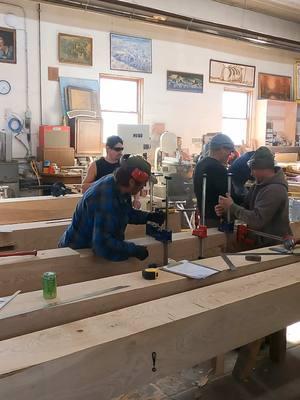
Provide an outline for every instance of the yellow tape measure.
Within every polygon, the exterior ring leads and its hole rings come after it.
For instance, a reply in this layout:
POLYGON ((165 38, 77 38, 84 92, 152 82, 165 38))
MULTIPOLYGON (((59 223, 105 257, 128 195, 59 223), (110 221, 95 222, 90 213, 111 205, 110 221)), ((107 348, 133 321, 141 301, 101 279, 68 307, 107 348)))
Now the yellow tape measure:
POLYGON ((142 271, 142 275, 144 279, 149 280, 154 280, 158 278, 158 269, 156 268, 147 268, 143 270, 142 271))

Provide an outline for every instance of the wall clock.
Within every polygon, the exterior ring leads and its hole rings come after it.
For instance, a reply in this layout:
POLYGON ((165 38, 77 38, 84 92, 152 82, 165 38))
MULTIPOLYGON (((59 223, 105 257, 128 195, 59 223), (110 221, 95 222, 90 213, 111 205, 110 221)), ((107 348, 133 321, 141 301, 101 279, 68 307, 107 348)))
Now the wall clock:
POLYGON ((11 90, 11 86, 9 82, 5 80, 0 80, 0 94, 3 95, 4 95, 8 94, 11 90))

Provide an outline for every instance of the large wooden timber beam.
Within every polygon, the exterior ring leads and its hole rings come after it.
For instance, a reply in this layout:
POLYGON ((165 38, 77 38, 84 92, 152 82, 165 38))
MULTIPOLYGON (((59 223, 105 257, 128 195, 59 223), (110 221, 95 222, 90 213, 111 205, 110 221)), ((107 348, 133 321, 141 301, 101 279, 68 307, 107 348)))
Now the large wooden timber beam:
MULTIPOLYGON (((200 264, 216 268, 220 272, 203 280, 190 279, 163 271, 159 271, 159 279, 152 281, 145 281, 140 272, 136 272, 119 276, 115 276, 59 287, 57 299, 51 300, 45 300, 41 290, 19 295, 0 312, 0 340, 6 339, 90 317, 130 306, 202 287, 207 286, 251 274, 290 264, 293 257, 281 256, 277 258, 270 251, 270 256, 263 256, 262 261, 258 263, 245 261, 243 256, 234 256, 237 269, 233 271, 229 270, 221 257, 215 257, 211 259, 202 260, 200 264)), ((300 268, 300 263, 294 264, 295 268, 300 268)))
POLYGON ((290 265, 164 298, 94 317, 0 342, 0 398, 7 400, 72 400, 111 400, 116 396, 157 379, 209 359, 279 330, 300 319, 300 268, 290 265), (153 373, 153 353, 155 353, 155 368, 153 373))
POLYGON ((7 199, 2 199, 0 202, 0 220, 1 224, 15 224, 36 221, 40 221, 69 218, 71 217, 81 196, 80 194, 75 194, 58 197, 47 196, 7 199))
MULTIPOLYGON (((95 257, 91 250, 86 249, 82 250, 60 249, 48 250, 39 251, 37 256, 10 257, 0 258, 0 296, 4 296, 9 295, 17 290, 21 290, 25 292, 41 289, 41 277, 43 273, 50 270, 57 273, 58 284, 62 285, 96 279, 114 275, 125 274, 130 272, 139 271, 150 263, 155 263, 162 266, 163 260, 163 244, 149 237, 134 239, 135 243, 148 246, 149 256, 145 261, 139 261, 135 257, 123 262, 111 262, 99 257, 95 257)), ((200 254, 200 246, 199 239, 187 233, 178 233, 173 235, 173 241, 169 246, 169 257, 177 260, 184 259, 193 260, 198 258, 200 254)), ((212 252, 213 249, 215 253, 219 255, 220 247, 225 245, 226 236, 215 229, 210 229, 208 238, 204 242, 204 252, 212 252)))
MULTIPOLYGON (((22 223, 18 224, 0 225, 0 248, 14 245, 14 249, 19 250, 33 250, 31 249, 43 250, 57 247, 59 239, 70 223, 72 219, 61 219, 63 220, 42 221, 22 223)), ((125 233, 126 239, 133 239, 145 236, 145 225, 128 225, 125 233)), ((178 212, 169 214, 169 225, 173 232, 173 233, 181 232, 181 216, 178 212)))

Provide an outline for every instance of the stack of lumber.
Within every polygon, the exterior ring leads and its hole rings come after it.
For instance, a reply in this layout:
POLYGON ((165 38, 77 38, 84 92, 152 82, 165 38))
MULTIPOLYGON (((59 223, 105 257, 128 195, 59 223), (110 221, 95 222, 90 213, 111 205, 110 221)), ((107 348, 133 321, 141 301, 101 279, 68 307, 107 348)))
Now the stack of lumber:
MULTIPOLYGON (((31 222, 16 224, 0 225, 0 249, 11 245, 16 250, 30 250, 34 249, 41 250, 58 247, 57 246, 59 239, 71 222, 71 219, 56 219, 58 220, 46 221, 31 222)), ((130 239, 139 238, 145 236, 145 225, 131 225, 129 224, 126 229, 125 236, 127 240, 130 239)), ((181 232, 180 219, 180 213, 174 213, 169 215, 170 228, 174 233, 181 232)))
POLYGON ((74 211, 78 202, 82 196, 79 194, 75 194, 71 195, 67 195, 62 197, 45 196, 37 197, 16 198, 2 199, 0 202, 0 217, 1 225, 10 224, 14 224, 39 221, 70 218, 74 211))
MULTIPOLYGON (((70 195, 57 198, 49 196, 29 198, 5 199, 0 201, 0 249, 5 247, 12 246, 16 250, 30 250, 34 249, 41 250, 57 247, 59 239, 70 223, 74 210, 82 195, 70 195)), ((126 239, 132 239, 145 236, 145 225, 128 225, 126 232, 126 239)), ((174 233, 181 232, 181 215, 177 212, 169 214, 169 227, 174 233)))
MULTIPOLYGON (((123 262, 116 262, 108 261, 100 257, 95 257, 90 249, 76 250, 65 248, 38 251, 37 256, 9 257, 0 258, 0 296, 10 295, 16 287, 23 292, 26 291, 38 290, 41 286, 41 277, 43 273, 50 270, 56 272, 59 285, 64 285, 89 280, 97 279, 113 275, 125 274, 130 272, 139 271, 144 268, 150 263, 155 263, 162 266, 163 258, 163 244, 150 237, 134 239, 134 243, 147 246, 149 253, 149 257, 143 261, 133 258, 123 262)), ((198 259, 200 255, 200 242, 198 238, 187 233, 182 232, 173 235, 173 241, 169 246, 169 257, 175 260, 185 259, 190 260, 198 259)), ((220 253, 220 248, 225 246, 225 235, 213 228, 208 230, 208 237, 204 241, 204 254, 220 253)))

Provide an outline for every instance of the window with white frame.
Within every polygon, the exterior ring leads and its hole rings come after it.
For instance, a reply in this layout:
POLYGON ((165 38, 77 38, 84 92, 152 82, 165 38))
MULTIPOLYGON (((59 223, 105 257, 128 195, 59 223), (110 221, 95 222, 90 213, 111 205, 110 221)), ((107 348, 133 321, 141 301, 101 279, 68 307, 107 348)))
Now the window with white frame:
POLYGON ((105 142, 107 137, 111 135, 116 135, 118 131, 118 124, 136 124, 141 123, 141 99, 142 79, 139 79, 127 77, 118 77, 110 75, 100 75, 100 98, 101 114, 103 121, 103 141, 105 142))
POLYGON ((247 142, 249 115, 250 94, 244 91, 240 91, 224 90, 223 95, 222 122, 222 132, 227 135, 231 137, 235 145, 240 145, 247 142))

